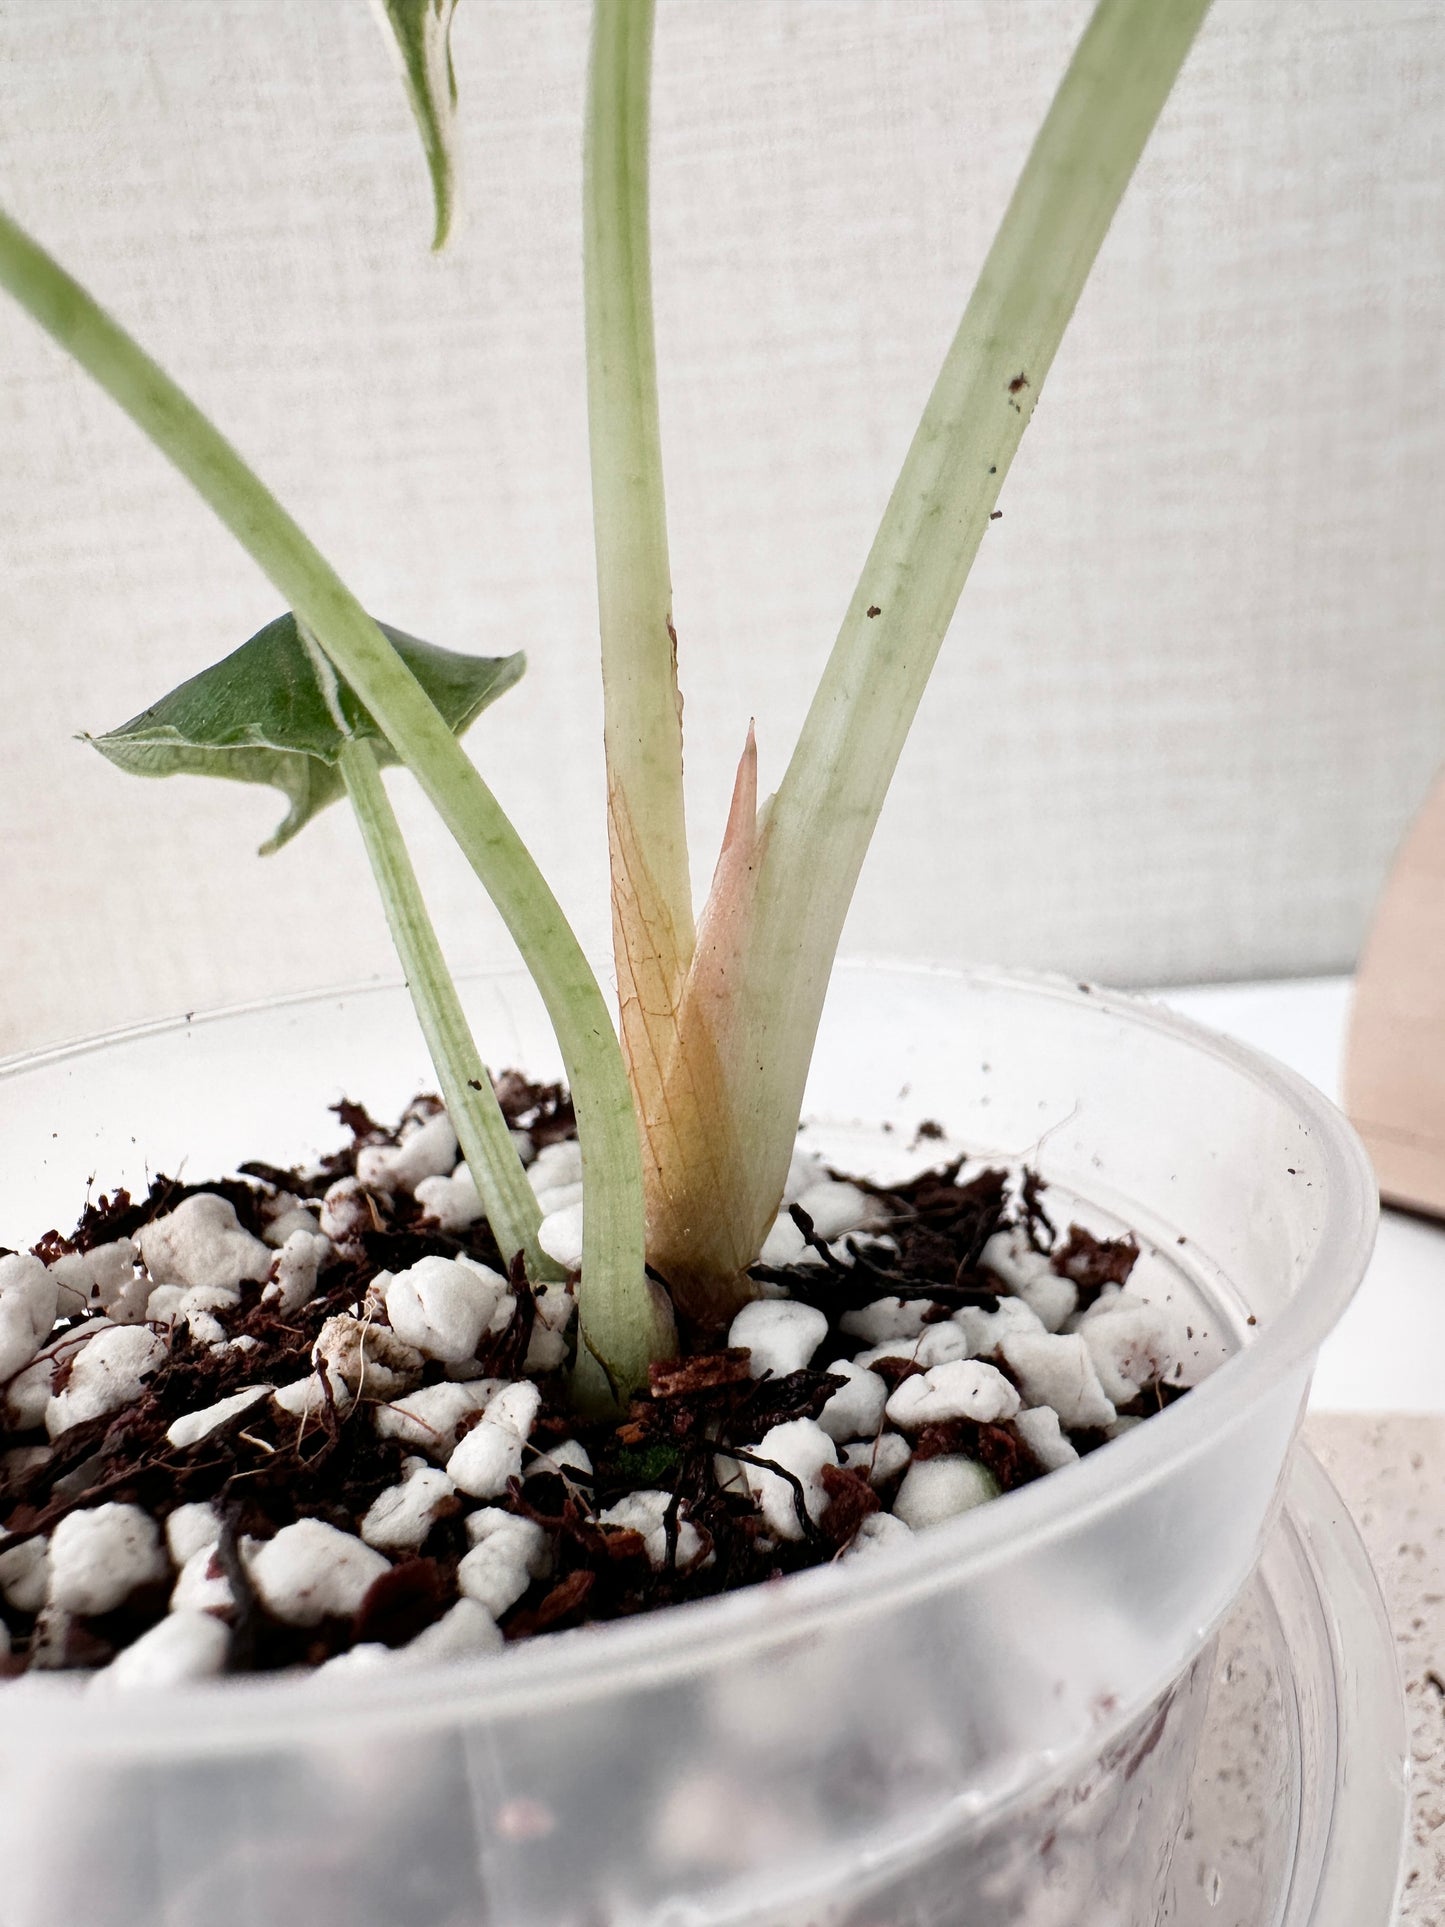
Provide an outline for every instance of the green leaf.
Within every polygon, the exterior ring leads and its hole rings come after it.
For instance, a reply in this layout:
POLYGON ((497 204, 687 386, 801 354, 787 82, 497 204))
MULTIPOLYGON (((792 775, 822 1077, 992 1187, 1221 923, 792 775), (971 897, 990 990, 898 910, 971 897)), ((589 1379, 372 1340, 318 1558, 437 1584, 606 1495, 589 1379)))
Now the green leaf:
MULTIPOLYGON (((288 613, 262 629, 234 653, 184 683, 120 728, 88 740, 118 767, 137 775, 197 774, 272 786, 288 797, 289 813, 261 850, 264 855, 279 849, 325 806, 345 793, 337 759, 348 736, 376 741, 379 762, 396 763, 396 754, 354 692, 343 683, 329 684, 333 672, 306 641, 294 615, 288 613)), ((526 664, 521 652, 504 658, 473 657, 447 651, 382 624, 381 629, 455 735, 462 734, 486 706, 520 679, 526 664)))
POLYGON ((399 56, 403 76, 431 176, 435 208, 434 251, 444 247, 451 225, 455 201, 453 130, 458 95, 449 39, 457 0, 374 0, 374 7, 399 56))

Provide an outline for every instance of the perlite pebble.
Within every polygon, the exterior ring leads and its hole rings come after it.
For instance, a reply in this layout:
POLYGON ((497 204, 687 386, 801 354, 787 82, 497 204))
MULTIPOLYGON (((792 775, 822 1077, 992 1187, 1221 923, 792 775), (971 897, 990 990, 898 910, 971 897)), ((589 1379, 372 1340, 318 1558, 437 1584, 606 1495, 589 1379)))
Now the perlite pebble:
POLYGON ((355 1402, 354 1394, 344 1382, 328 1378, 324 1381, 319 1370, 274 1391, 273 1402, 281 1411, 304 1422, 319 1418, 331 1404, 339 1415, 347 1412, 355 1402))
POLYGON ((390 1568, 387 1558, 355 1537, 317 1519, 301 1519, 284 1528, 255 1551, 249 1562, 249 1577, 264 1607, 288 1625, 312 1626, 329 1617, 348 1618, 357 1613, 368 1590, 390 1568))
POLYGON ((789 1299, 757 1300, 743 1306, 732 1321, 727 1340, 727 1346, 749 1350, 749 1370, 752 1377, 783 1376, 806 1367, 828 1331, 828 1316, 816 1307, 789 1299))
POLYGON ((485 1215, 484 1206, 469 1168, 462 1162, 450 1176, 435 1176, 423 1179, 416 1185, 414 1195, 429 1221, 444 1233, 455 1235, 480 1221, 485 1215))
POLYGON ((675 1495, 666 1491, 642 1489, 630 1493, 597 1515, 597 1524, 632 1531, 641 1536, 648 1559, 654 1569, 661 1570, 672 1563, 683 1572, 691 1569, 703 1552, 703 1543, 697 1529, 676 1510, 675 1495), (670 1558, 668 1526, 669 1510, 673 1512, 673 1537, 675 1549, 670 1558))
POLYGON ((398 1655, 410 1663, 430 1663, 472 1658, 500 1650, 506 1642, 493 1616, 482 1603, 470 1597, 463 1597, 441 1618, 409 1642, 398 1655))
POLYGON ((319 1235, 318 1205, 309 1203, 288 1192, 278 1192, 263 1205, 263 1240, 274 1249, 283 1249, 287 1239, 297 1231, 319 1235))
POLYGON ((843 1359, 827 1366, 828 1373, 845 1379, 845 1384, 828 1399, 818 1416, 818 1424, 839 1444, 851 1440, 872 1440, 882 1422, 888 1394, 886 1382, 878 1374, 843 1359))
POLYGON ((545 1531, 533 1521, 522 1519, 500 1508, 486 1507, 468 1516, 465 1527, 473 1546, 458 1565, 457 1583, 460 1593, 484 1607, 495 1620, 524 1595, 533 1578, 543 1577, 550 1569, 550 1552, 545 1531))
POLYGON ((1019 1333, 1045 1335, 1042 1320, 1018 1298, 1002 1297, 995 1312, 988 1312, 974 1306, 963 1306, 952 1315, 966 1333, 973 1355, 985 1357, 997 1352, 1006 1338, 1019 1333))
POLYGON ((1013 1427, 1016 1434, 1039 1465, 1046 1471, 1057 1470, 1078 1459, 1078 1453, 1062 1431, 1057 1413, 1046 1405, 1021 1410, 1014 1418, 1013 1427))
POLYGON ((1077 1308, 1078 1286, 1054 1271, 1047 1255, 1032 1249, 1023 1231, 1016 1229, 996 1233, 987 1240, 980 1255, 981 1263, 1013 1291, 1037 1316, 1047 1331, 1057 1332, 1077 1308))
POLYGON ((46 1428, 53 1439, 77 1424, 113 1413, 141 1396, 148 1377, 162 1366, 167 1354, 166 1339, 145 1326, 110 1326, 96 1334, 78 1353, 65 1388, 49 1402, 45 1416, 46 1428))
POLYGON ((509 1481, 520 1474, 526 1442, 540 1406, 541 1394, 537 1386, 525 1380, 508 1385, 489 1400, 480 1421, 463 1437, 447 1462, 447 1472, 458 1488, 475 1498, 489 1499, 505 1494, 509 1481))
MULTIPOLYGON (((834 1442, 816 1421, 800 1418, 770 1428, 753 1450, 757 1458, 770 1460, 783 1472, 791 1473, 800 1485, 806 1513, 816 1521, 828 1503, 821 1475, 824 1467, 838 1464, 834 1442)), ((803 1538, 793 1483, 775 1472, 745 1462, 743 1469, 747 1484, 770 1529, 781 1539, 796 1540, 803 1538)))
POLYGON ((50 1335, 56 1319, 58 1296, 58 1282, 42 1261, 28 1254, 12 1253, 0 1258, 0 1381, 28 1366, 50 1335))
POLYGON ((1009 1418, 1021 1408, 1018 1391, 996 1368, 977 1360, 956 1360, 903 1380, 888 1398, 886 1409, 889 1420, 903 1432, 915 1432, 930 1424, 965 1418, 983 1424, 1009 1418))
POLYGON ((776 1218, 762 1244, 758 1262, 763 1265, 780 1269, 800 1262, 808 1248, 803 1233, 791 1216, 785 1211, 776 1218))
POLYGON ((196 1443, 224 1425, 232 1418, 271 1394, 273 1389, 268 1383, 245 1388, 207 1407, 184 1414, 173 1422, 167 1430, 166 1439, 173 1448, 184 1449, 196 1443))
POLYGON ((894 1515, 915 1531, 961 1514, 997 1496, 1000 1488, 992 1475, 979 1463, 962 1456, 941 1456, 926 1460, 915 1460, 906 1474, 893 1507, 894 1515))
POLYGON ((812 1222, 814 1235, 826 1243, 863 1229, 879 1220, 877 1203, 851 1183, 826 1178, 808 1186, 796 1199, 799 1208, 812 1222))
POLYGON ((970 1357, 971 1351, 968 1336, 961 1326, 952 1319, 945 1319, 926 1326, 917 1341, 912 1354, 913 1360, 925 1370, 970 1357))
POLYGON ((93 1679, 92 1690, 146 1690, 218 1675, 225 1670, 231 1639, 229 1628, 210 1612, 188 1610, 172 1612, 140 1636, 93 1679))
POLYGON ((492 1377, 464 1382, 444 1382, 427 1386, 376 1408, 375 1425, 379 1434, 426 1453, 434 1461, 446 1461, 456 1447, 459 1426, 471 1416, 482 1411, 507 1382, 492 1377))
POLYGON ((515 1304, 503 1276, 479 1264, 431 1254, 391 1278, 385 1289, 386 1314, 396 1335, 425 1356, 447 1362, 473 1358, 484 1335, 504 1330, 515 1304))
POLYGON ((63 1612, 79 1615, 103 1614, 121 1605, 137 1587, 166 1577, 167 1566, 158 1528, 148 1514, 138 1506, 113 1502, 71 1513, 59 1521, 51 1535, 49 1601, 63 1612))
POLYGON ((0 1528, 0 1593, 14 1610, 30 1613, 38 1612, 46 1600, 49 1578, 49 1541, 43 1534, 8 1547, 5 1543, 11 1535, 0 1528))
POLYGON ((913 1454, 906 1439, 899 1433, 885 1430, 874 1440, 865 1440, 846 1446, 842 1462, 850 1469, 860 1472, 875 1486, 880 1486, 903 1470, 913 1454))
POLYGON ((537 1241, 542 1250, 558 1264, 571 1272, 580 1270, 583 1253, 583 1206, 580 1201, 550 1211, 542 1218, 537 1234, 537 1241))
POLYGON ((871 1345, 900 1338, 916 1339, 924 1329, 927 1318, 934 1308, 931 1300, 885 1296, 844 1313, 839 1321, 840 1330, 871 1345))
POLYGON ((174 1211, 143 1226, 138 1234, 140 1253, 146 1269, 155 1285, 210 1286, 236 1290, 242 1281, 264 1281, 273 1257, 267 1246, 240 1227, 232 1203, 217 1194, 200 1193, 184 1200, 174 1211))
POLYGON ((845 1561, 855 1560, 886 1551, 910 1540, 913 1535, 910 1526, 896 1514, 879 1511, 865 1517, 842 1556, 845 1561))
POLYGON ((418 1551, 444 1510, 450 1508, 456 1490, 452 1481, 444 1471, 413 1459, 402 1482, 384 1489, 374 1500, 361 1523, 360 1535, 364 1542, 382 1552, 394 1554, 418 1551))
POLYGON ((80 1252, 65 1253, 50 1264, 50 1271, 61 1290, 61 1316, 96 1304, 106 1310, 134 1283, 138 1246, 129 1238, 123 1238, 80 1252), (76 1302, 66 1304, 66 1295, 76 1302))
POLYGON ((567 1439, 531 1460, 527 1467, 527 1476, 546 1474, 563 1477, 571 1481, 591 1482, 593 1474, 593 1465, 589 1454, 578 1440, 567 1439))
POLYGON ((1128 1304, 1120 1303, 1080 1323, 1079 1336, 1084 1340, 1105 1395, 1117 1405, 1131 1403, 1145 1385, 1166 1378, 1178 1364, 1183 1350, 1182 1333, 1177 1332, 1169 1312, 1146 1303, 1128 1304))
POLYGON ((275 1303, 282 1316, 290 1316, 307 1304, 315 1294, 321 1268, 331 1255, 332 1244, 315 1226, 315 1219, 309 1221, 309 1228, 298 1228, 291 1231, 282 1244, 274 1263, 274 1276, 263 1292, 263 1300, 275 1303))
POLYGON ((319 1217, 319 1231, 337 1246, 344 1247, 357 1244, 366 1232, 377 1227, 379 1221, 365 1189, 354 1176, 340 1179, 328 1189, 324 1196, 319 1217))
POLYGON ((581 1181, 583 1167, 580 1141, 569 1138, 546 1146, 538 1151, 528 1170, 528 1179, 535 1194, 561 1188, 581 1181))
POLYGON ((458 1147, 455 1133, 445 1112, 438 1112, 412 1128, 397 1146, 365 1145, 356 1153, 356 1176, 361 1186, 391 1193, 411 1193, 422 1180, 450 1174, 457 1161, 458 1147))
POLYGON ((172 1563, 179 1569, 201 1548, 215 1546, 220 1536, 221 1520, 216 1508, 208 1502, 190 1502, 178 1506, 166 1519, 164 1529, 167 1548, 172 1563))
MULTIPOLYGON (((171 1593, 169 1603, 172 1612, 191 1611, 230 1613, 234 1606, 234 1594, 217 1556, 218 1540, 201 1545, 191 1552, 182 1565, 171 1593)), ((255 1543, 247 1541, 246 1547, 255 1543)))
POLYGON ((57 1366, 67 1365, 74 1360, 80 1348, 101 1330, 109 1328, 108 1321, 93 1320, 85 1327, 54 1341, 41 1350, 32 1363, 15 1375, 4 1389, 0 1409, 6 1425, 15 1432, 24 1432, 43 1426, 53 1394, 53 1380, 57 1366))
POLYGON ((999 1349, 1028 1405, 1049 1405, 1068 1429, 1101 1427, 1113 1422, 1116 1410, 1102 1388, 1083 1337, 1076 1335, 1053 1335, 1042 1332, 1018 1331, 1005 1337, 999 1349))
POLYGON ((390 1401, 418 1386, 425 1363, 422 1353, 385 1326, 343 1312, 326 1319, 312 1349, 313 1362, 325 1366, 333 1389, 343 1385, 355 1396, 390 1401))

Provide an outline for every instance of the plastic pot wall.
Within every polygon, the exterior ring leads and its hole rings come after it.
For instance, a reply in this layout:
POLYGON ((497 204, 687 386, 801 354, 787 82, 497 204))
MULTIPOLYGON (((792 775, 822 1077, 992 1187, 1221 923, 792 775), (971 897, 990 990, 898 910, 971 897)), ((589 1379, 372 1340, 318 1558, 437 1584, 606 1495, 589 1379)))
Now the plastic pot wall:
MULTIPOLYGON (((1358 1142, 1327 1100, 1282 1069, 1147 1004, 1047 980, 852 965, 836 975, 808 1093, 809 1141, 849 1167, 915 1168, 940 1147, 911 1148, 920 1122, 943 1123, 949 1146, 1036 1166, 1064 1219, 1141 1236, 1136 1287, 1187 1308, 1201 1353, 1237 1352, 1189 1396, 1069 1469, 923 1536, 899 1554, 619 1625, 550 1637, 473 1666, 325 1679, 242 1681, 124 1700, 70 1679, 26 1681, 0 1691, 0 1920, 4 1927, 259 1927, 302 1914, 317 1927, 621 1927, 621 1923, 990 1927, 1082 1918, 1152 1924, 1192 1762, 1207 1644, 1250 1574, 1273 1511, 1316 1350, 1363 1274, 1376 1218, 1372 1183, 1358 1142)), ((148 1170, 215 1176, 248 1156, 289 1164, 335 1141, 324 1107, 344 1093, 392 1113, 431 1081, 404 992, 383 988, 338 993, 135 1032, 11 1063, 0 1077, 0 1239, 18 1245, 74 1220, 87 1183, 143 1185, 148 1170)), ((465 994, 489 1061, 553 1075, 557 1053, 525 979, 474 979, 465 994)))

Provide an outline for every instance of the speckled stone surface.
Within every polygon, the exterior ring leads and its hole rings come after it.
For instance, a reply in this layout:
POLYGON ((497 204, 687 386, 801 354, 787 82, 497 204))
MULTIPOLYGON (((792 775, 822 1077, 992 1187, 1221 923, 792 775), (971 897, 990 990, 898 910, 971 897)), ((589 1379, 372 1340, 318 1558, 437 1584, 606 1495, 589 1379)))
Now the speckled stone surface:
POLYGON ((1351 1509, 1378 1572, 1399 1642, 1412 1728, 1413 1832, 1400 1921, 1412 1927, 1445 1927, 1445 1415, 1394 1415, 1314 1414, 1307 1423, 1305 1436, 1351 1509))

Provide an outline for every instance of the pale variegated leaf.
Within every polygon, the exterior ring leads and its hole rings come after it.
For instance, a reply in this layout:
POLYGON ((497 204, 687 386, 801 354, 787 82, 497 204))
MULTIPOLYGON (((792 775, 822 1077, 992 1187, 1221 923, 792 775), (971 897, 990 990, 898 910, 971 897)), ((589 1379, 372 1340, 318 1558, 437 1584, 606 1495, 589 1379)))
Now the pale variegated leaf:
POLYGON ((438 251, 446 244, 455 208, 455 158, 453 141, 457 88, 449 38, 458 0, 373 0, 373 9, 397 55, 430 172, 435 210, 433 248, 438 251))

